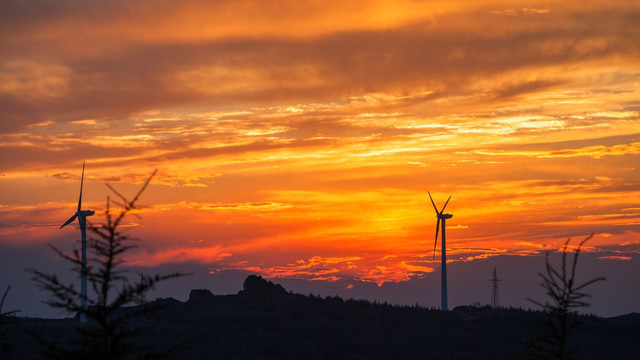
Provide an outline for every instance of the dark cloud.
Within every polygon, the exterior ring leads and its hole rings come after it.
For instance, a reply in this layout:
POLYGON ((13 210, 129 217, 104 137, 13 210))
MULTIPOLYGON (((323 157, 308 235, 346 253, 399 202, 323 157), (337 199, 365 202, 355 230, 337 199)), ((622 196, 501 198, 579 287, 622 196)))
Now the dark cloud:
POLYGON ((6 169, 11 168, 15 169, 24 168, 29 168, 45 166, 48 168, 61 164, 77 163, 79 158, 88 160, 106 157, 126 157, 131 155, 144 153, 145 148, 125 147, 112 147, 94 146, 90 144, 74 144, 63 149, 48 149, 47 143, 40 146, 4 146, 0 148, 0 153, 7 154, 11 154, 11 156, 3 156, 0 162, 6 169))
POLYGON ((504 84, 499 88, 495 89, 495 94, 497 99, 513 97, 522 94, 526 94, 559 86, 560 85, 566 83, 566 81, 556 80, 535 80, 533 81, 520 81, 513 83, 508 84, 504 84))
POLYGON ((72 179, 77 180, 81 178, 76 174, 74 174, 67 172, 62 172, 64 173, 59 173, 51 174, 50 176, 54 178, 66 180, 68 179, 72 179))

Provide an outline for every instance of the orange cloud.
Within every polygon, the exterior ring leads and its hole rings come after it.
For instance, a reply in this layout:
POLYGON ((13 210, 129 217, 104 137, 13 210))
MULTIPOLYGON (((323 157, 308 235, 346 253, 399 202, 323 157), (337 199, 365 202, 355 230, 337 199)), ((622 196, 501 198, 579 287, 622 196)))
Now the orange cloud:
POLYGON ((632 257, 628 256, 600 256, 602 257, 598 257, 598 259, 605 260, 613 260, 628 261, 633 259, 632 257))
POLYGON ((579 149, 569 149, 549 151, 520 151, 498 150, 474 150, 473 152, 478 154, 485 155, 519 156, 521 156, 544 158, 555 158, 587 156, 598 159, 610 155, 621 155, 636 154, 640 153, 640 142, 633 142, 635 143, 616 145, 610 147, 602 146, 592 146, 579 149))

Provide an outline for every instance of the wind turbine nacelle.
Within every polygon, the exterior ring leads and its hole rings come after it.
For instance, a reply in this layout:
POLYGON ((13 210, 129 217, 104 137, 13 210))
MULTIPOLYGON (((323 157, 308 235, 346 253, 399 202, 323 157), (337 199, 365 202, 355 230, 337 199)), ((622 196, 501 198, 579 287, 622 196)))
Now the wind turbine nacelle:
POLYGON ((449 219, 453 217, 453 214, 441 214, 439 217, 444 220, 445 219, 449 219))
POLYGON ((79 213, 79 215, 84 216, 84 217, 91 216, 95 214, 95 211, 89 210, 81 210, 79 213))

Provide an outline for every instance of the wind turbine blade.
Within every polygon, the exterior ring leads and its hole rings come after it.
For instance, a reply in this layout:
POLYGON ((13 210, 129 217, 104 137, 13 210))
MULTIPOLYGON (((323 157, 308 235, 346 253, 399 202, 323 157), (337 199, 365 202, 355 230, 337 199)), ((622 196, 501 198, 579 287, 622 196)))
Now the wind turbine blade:
POLYGON ((84 171, 85 167, 85 163, 83 160, 83 166, 81 180, 81 185, 79 199, 78 204, 78 208, 77 210, 78 212, 81 211, 82 194, 83 186, 84 171))
POLYGON ((75 214, 70 218, 61 226, 60 225, 60 229, 64 227, 72 222, 77 218, 77 214, 75 214))
POLYGON ((441 215, 443 213, 445 208, 450 200, 452 196, 450 196, 444 205, 441 211, 440 212, 441 215))
POLYGON ((437 245, 437 241, 439 232, 440 223, 440 219, 438 216, 438 219, 436 229, 435 240, 434 245, 433 254, 432 263, 435 259, 435 253, 437 245))
POLYGON ((439 214, 438 210, 435 204, 429 191, 428 192, 430 199, 435 211, 436 211, 437 214, 439 214))

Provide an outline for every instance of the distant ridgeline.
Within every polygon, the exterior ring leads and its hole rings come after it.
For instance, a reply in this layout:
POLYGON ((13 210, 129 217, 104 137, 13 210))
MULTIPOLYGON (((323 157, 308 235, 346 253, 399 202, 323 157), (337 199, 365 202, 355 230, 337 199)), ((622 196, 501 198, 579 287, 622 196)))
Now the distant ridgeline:
MULTIPOLYGON (((528 357, 526 344, 545 332, 544 313, 519 309, 493 309, 486 307, 463 306, 447 312, 415 306, 397 306, 361 300, 345 300, 341 298, 294 294, 260 276, 250 275, 244 282, 243 290, 235 295, 215 295, 204 289, 192 290, 186 303, 170 298, 159 299, 141 306, 157 306, 156 316, 132 318, 126 326, 143 330, 132 340, 158 352, 171 350, 167 358, 212 359, 253 359, 262 358, 285 359, 425 359, 507 359, 528 357)), ((640 353, 640 315, 635 313, 615 318, 601 318, 593 316, 581 316, 582 323, 574 335, 572 346, 580 349, 575 357, 601 359, 636 359, 640 353)), ((14 317, 8 325, 9 358, 39 358, 47 350, 24 331, 32 331, 48 341, 68 342, 75 333, 71 327, 81 325, 72 319, 39 319, 14 317)))

